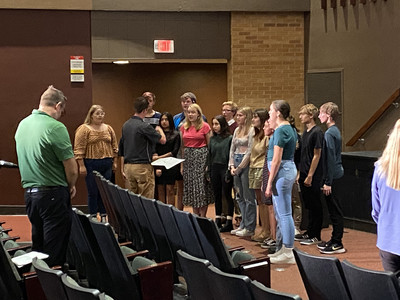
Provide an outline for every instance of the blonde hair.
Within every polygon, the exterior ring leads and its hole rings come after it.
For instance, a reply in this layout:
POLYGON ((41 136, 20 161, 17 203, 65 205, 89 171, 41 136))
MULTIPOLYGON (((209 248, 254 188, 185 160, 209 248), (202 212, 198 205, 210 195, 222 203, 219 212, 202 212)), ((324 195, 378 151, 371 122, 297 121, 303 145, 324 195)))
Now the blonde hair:
MULTIPOLYGON (((199 130, 203 127, 203 116, 201 107, 197 104, 191 104, 188 108, 188 110, 192 108, 193 108, 197 111, 199 115, 198 119, 194 122, 194 126, 197 132, 199 130)), ((187 117, 186 117, 184 125, 183 125, 185 130, 188 130, 192 124, 193 123, 189 121, 187 117)))
POLYGON ((252 122, 251 122, 253 115, 252 109, 250 107, 246 106, 238 109, 238 112, 241 112, 246 116, 245 123, 242 128, 240 125, 238 129, 238 134, 243 132, 241 131, 244 129, 243 135, 247 135, 252 125, 252 122))
POLYGON ((395 124, 390 134, 385 148, 382 155, 376 163, 378 174, 386 176, 386 185, 396 190, 400 190, 400 118, 395 124))
POLYGON ((330 116, 334 120, 332 121, 336 121, 340 114, 339 108, 338 107, 335 103, 331 102, 326 102, 328 103, 324 103, 320 108, 320 111, 324 112, 330 116))
POLYGON ((303 106, 302 106, 299 111, 299 114, 306 114, 313 117, 312 118, 314 119, 315 122, 317 119, 319 110, 318 109, 314 104, 307 104, 303 106))
POLYGON ((232 113, 233 111, 235 115, 238 109, 238 105, 235 102, 231 101, 227 101, 222 103, 222 107, 228 105, 226 106, 230 106, 232 111, 232 113))
POLYGON ((91 118, 95 111, 99 109, 103 111, 104 111, 103 107, 99 105, 92 105, 88 112, 86 117, 84 121, 84 124, 90 125, 91 123, 91 118))

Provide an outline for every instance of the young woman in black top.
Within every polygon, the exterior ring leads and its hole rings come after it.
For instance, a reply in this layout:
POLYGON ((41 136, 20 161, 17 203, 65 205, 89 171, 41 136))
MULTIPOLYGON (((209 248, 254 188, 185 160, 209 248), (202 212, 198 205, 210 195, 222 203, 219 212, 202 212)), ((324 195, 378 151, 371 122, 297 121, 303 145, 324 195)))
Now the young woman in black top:
MULTIPOLYGON (((175 130, 173 119, 172 115, 167 112, 162 113, 160 118, 159 125, 164 132, 167 140, 165 144, 157 143, 156 148, 156 152, 153 156, 153 161, 160 158, 172 157, 176 157, 180 148, 181 141, 179 132, 175 130)), ((163 202, 170 204, 175 205, 175 198, 174 187, 176 178, 180 171, 180 166, 178 165, 170 169, 160 168, 156 168, 156 176, 155 176, 158 195, 158 199, 163 202)))
POLYGON ((233 180, 228 171, 229 152, 231 145, 232 137, 230 133, 228 124, 224 117, 219 115, 212 119, 212 128, 213 134, 210 139, 208 161, 208 173, 212 183, 215 202, 216 223, 222 232, 229 232, 233 229, 232 224, 233 210, 234 208, 232 196, 232 190, 233 180), (226 223, 223 228, 221 222, 222 204, 222 193, 224 194, 227 201, 228 211, 226 223))

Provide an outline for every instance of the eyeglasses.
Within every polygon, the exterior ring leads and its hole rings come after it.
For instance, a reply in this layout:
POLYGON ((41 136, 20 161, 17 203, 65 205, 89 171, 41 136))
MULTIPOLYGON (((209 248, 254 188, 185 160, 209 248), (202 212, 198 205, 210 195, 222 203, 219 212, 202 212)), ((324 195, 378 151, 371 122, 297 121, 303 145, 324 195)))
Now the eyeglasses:
POLYGON ((223 109, 222 112, 232 112, 234 110, 227 109, 223 109))

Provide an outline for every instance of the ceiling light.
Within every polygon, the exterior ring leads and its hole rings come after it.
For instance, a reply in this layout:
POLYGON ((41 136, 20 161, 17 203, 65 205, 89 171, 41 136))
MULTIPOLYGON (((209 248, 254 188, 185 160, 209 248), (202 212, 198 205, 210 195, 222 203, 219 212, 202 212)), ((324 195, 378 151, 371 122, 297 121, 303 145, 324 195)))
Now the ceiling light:
POLYGON ((122 64, 120 65, 125 64, 129 64, 129 61, 127 60, 116 60, 118 61, 113 61, 114 64, 122 64))

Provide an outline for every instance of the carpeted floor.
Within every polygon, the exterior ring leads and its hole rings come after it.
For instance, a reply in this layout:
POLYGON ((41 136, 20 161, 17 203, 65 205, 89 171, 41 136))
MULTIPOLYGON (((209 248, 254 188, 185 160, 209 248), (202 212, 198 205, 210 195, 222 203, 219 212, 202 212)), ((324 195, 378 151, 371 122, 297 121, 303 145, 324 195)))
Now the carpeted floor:
MULTIPOLYGON (((337 255, 340 260, 346 259, 352 263, 358 266, 375 270, 383 270, 381 264, 378 250, 376 247, 376 235, 374 234, 357 231, 349 229, 345 229, 343 243, 347 251, 346 253, 337 255)), ((308 298, 301 278, 298 269, 296 265, 271 265, 271 284, 273 289, 299 295, 304 299, 308 298)), ((21 237, 20 241, 31 241, 30 232, 31 230, 29 221, 26 216, 7 216, 1 215, 0 221, 6 221, 4 227, 13 229, 11 235, 21 237)), ((240 238, 223 232, 222 237, 227 245, 234 246, 244 246, 248 252, 257 257, 266 255, 267 251, 263 249, 256 243, 251 241, 250 238, 240 238)), ((304 251, 316 255, 321 255, 315 245, 311 246, 303 246, 296 242, 295 246, 304 251)), ((331 228, 325 228, 322 233, 323 240, 329 240, 331 232, 331 228)), ((214 218, 214 205, 209 207, 207 217, 214 218)))

